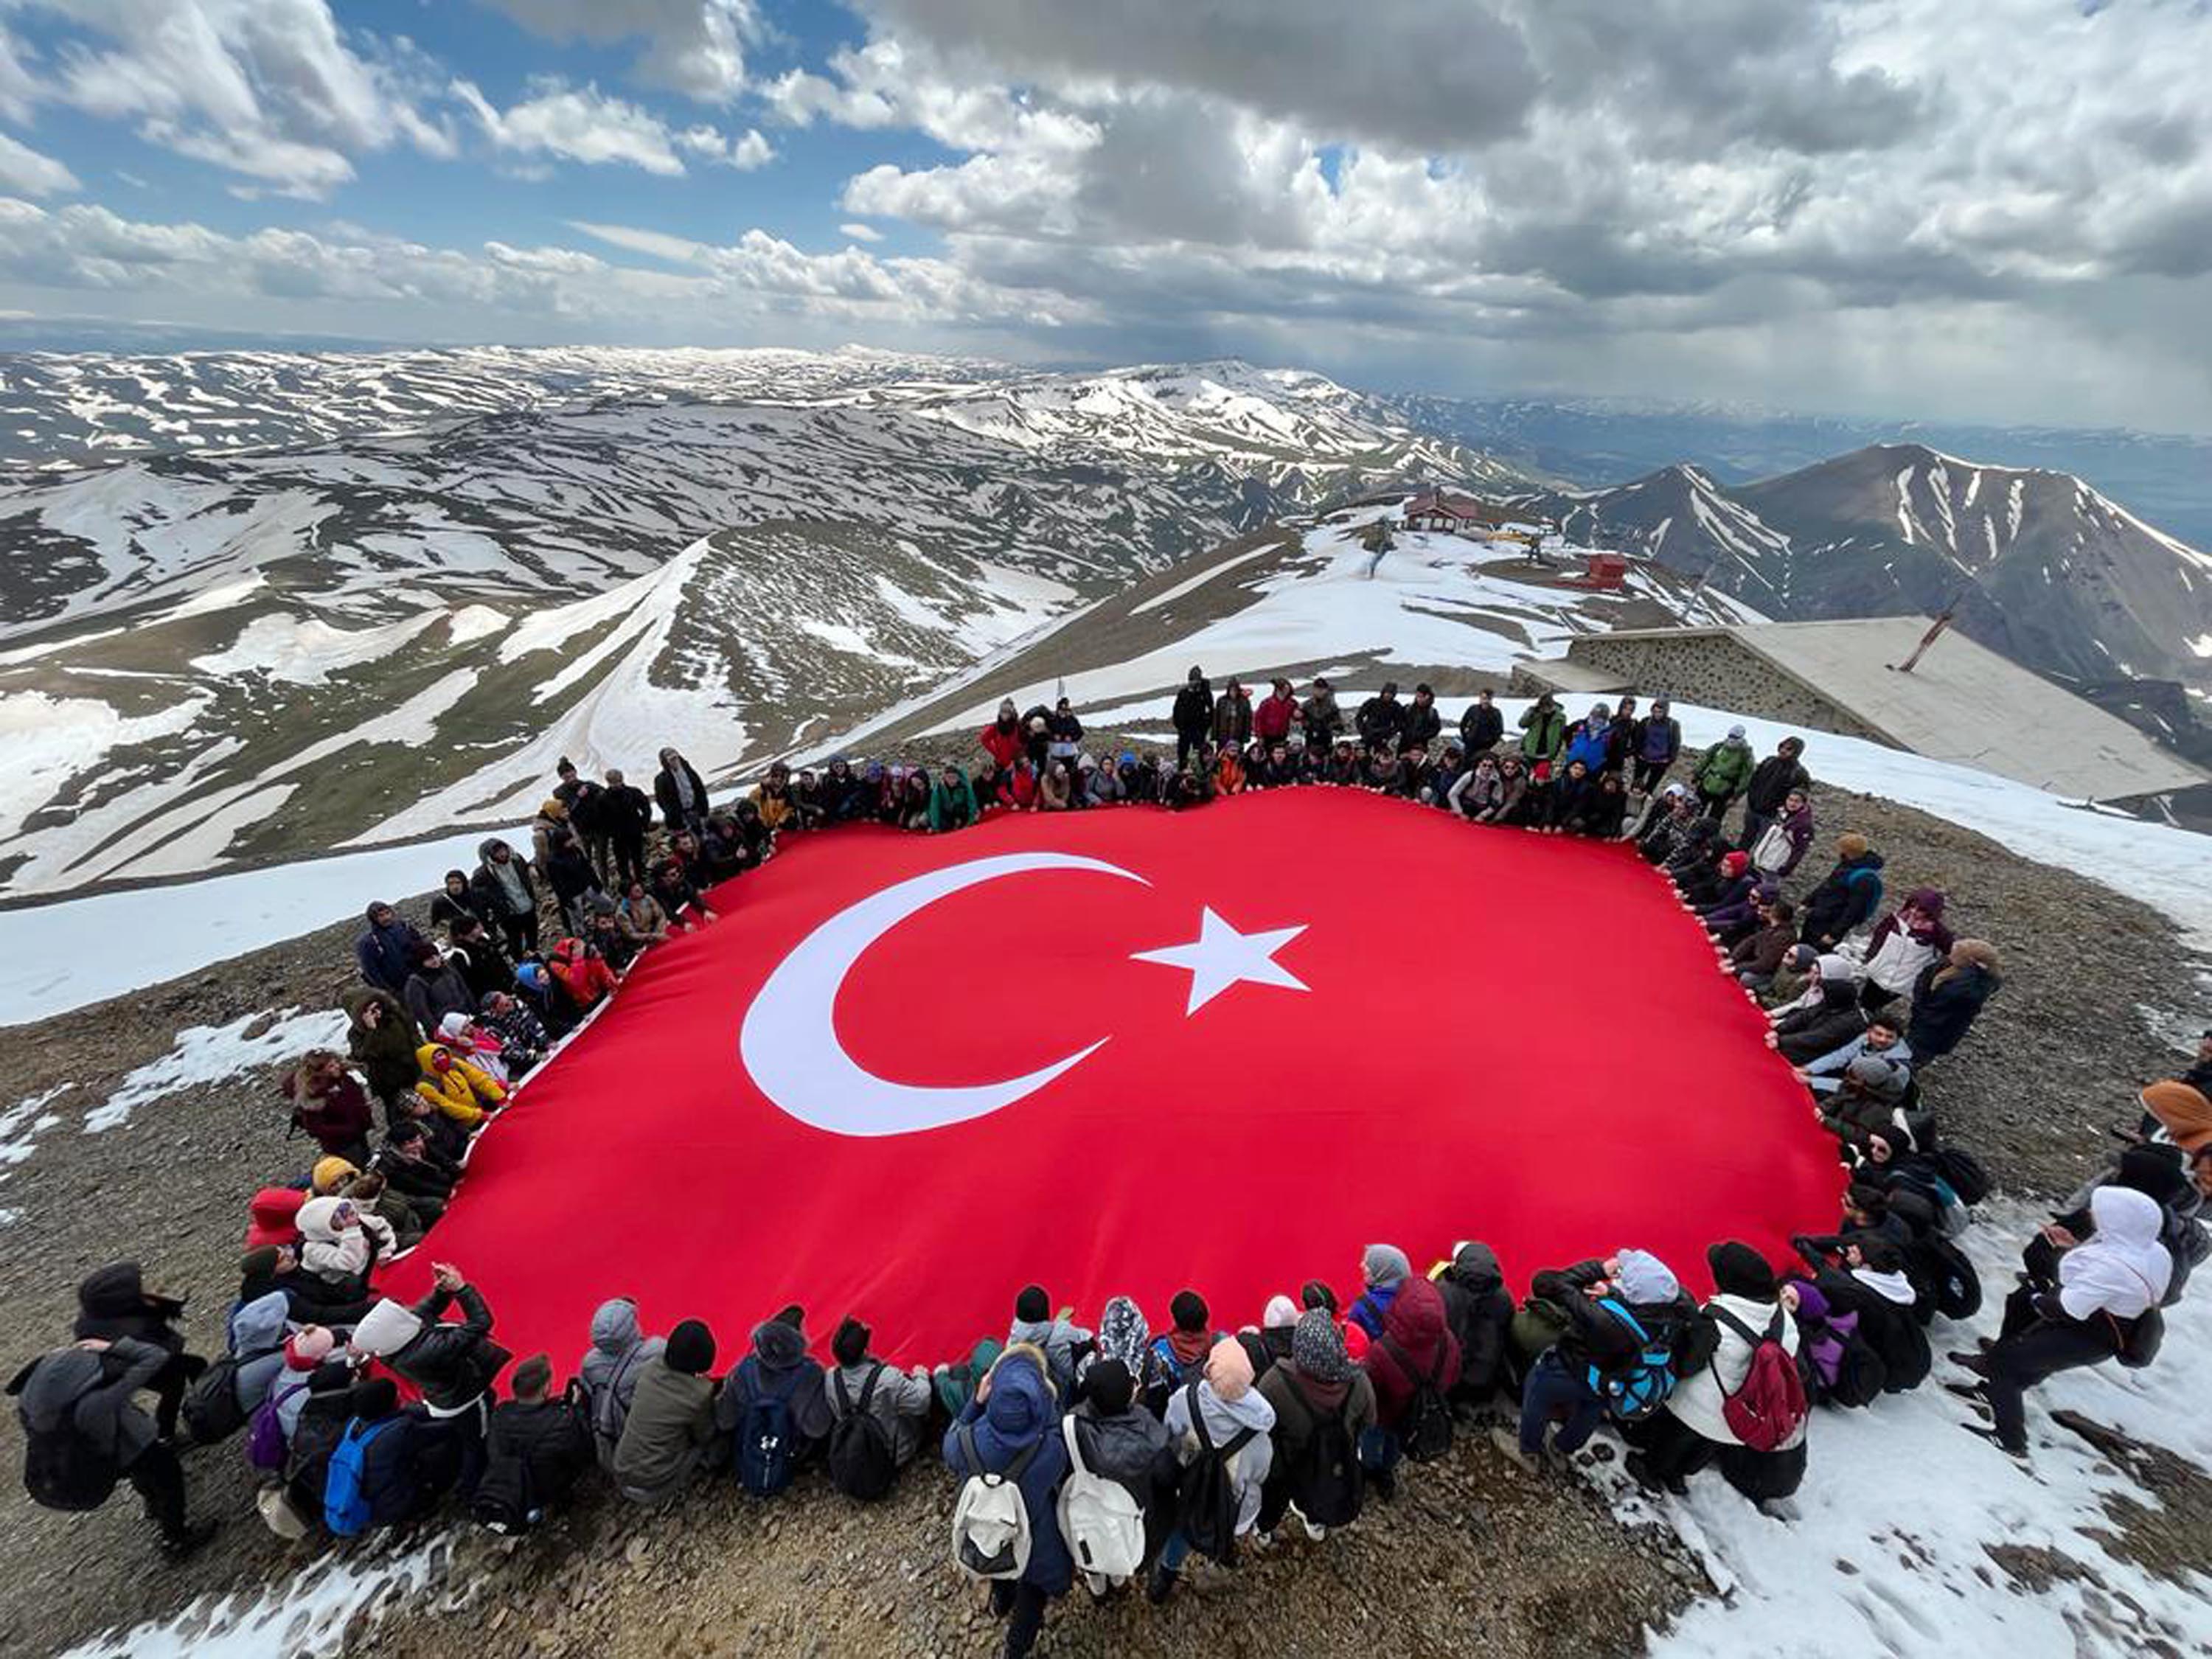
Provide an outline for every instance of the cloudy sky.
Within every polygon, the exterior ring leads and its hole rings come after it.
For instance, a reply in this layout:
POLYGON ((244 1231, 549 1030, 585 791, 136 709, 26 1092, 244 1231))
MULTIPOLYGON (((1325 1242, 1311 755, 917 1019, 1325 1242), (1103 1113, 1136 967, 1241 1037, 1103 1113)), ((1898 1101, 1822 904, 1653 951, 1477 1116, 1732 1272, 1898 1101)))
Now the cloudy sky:
POLYGON ((2212 7, 2204 0, 0 0, 0 308, 46 319, 93 317, 411 342, 874 344, 1047 362, 1101 362, 1228 355, 1320 368, 1361 386, 1468 393, 1534 390, 1753 402, 1806 410, 2212 431, 2212 7))

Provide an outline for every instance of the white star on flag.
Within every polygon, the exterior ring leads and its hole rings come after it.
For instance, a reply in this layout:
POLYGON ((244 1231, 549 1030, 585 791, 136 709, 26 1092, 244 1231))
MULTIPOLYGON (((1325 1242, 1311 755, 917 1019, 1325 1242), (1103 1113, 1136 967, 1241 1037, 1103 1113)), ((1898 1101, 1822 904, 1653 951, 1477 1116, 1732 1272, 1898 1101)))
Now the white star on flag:
POLYGON ((1193 974, 1186 1012, 1188 1017, 1230 987, 1244 981, 1304 991, 1310 988, 1273 959, 1274 954, 1306 930, 1304 925, 1242 934, 1206 905, 1202 910, 1200 938, 1189 943, 1133 954, 1133 959, 1185 969, 1193 974))

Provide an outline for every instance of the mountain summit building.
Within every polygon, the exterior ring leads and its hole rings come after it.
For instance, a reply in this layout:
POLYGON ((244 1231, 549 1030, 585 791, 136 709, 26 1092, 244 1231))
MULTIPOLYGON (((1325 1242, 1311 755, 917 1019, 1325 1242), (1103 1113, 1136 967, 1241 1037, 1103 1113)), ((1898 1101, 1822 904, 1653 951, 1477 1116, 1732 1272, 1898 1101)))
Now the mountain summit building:
POLYGON ((1869 739, 1934 758, 1979 769, 2075 799, 2113 803, 2169 793, 2208 783, 2207 774, 2111 714, 1948 628, 1939 632, 1926 617, 1904 617, 1618 631, 1577 636, 1562 659, 1522 659, 1512 672, 1515 689, 1582 695, 1632 690, 1869 739))

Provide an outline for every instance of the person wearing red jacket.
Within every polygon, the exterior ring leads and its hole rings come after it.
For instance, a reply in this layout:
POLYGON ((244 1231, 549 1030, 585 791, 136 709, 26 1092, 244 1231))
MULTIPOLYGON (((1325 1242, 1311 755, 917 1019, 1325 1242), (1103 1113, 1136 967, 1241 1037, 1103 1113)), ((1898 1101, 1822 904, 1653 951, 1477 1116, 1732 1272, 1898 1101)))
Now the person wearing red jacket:
POLYGON ((1266 746, 1287 741, 1288 735, 1299 717, 1299 706, 1288 680, 1279 678, 1274 680, 1270 695, 1257 704, 1253 711, 1252 726, 1254 737, 1266 746))
POLYGON ((566 993, 575 1013, 580 1018, 613 992, 616 982, 612 970, 596 950, 573 938, 558 940, 547 964, 550 972, 566 993))
POLYGON ((359 1167, 366 1167, 368 1153, 368 1134, 374 1122, 367 1093, 335 1052, 319 1048, 308 1051, 298 1065, 280 1078, 280 1091, 293 1104, 292 1122, 315 1140, 324 1154, 343 1158, 359 1167))
POLYGON ((1001 780, 1012 767, 1016 759, 1026 752, 1026 734, 1012 700, 1001 701, 994 722, 982 730, 978 738, 979 744, 989 757, 993 767, 992 782, 1001 780))
POLYGON ((1395 1469, 1401 1453, 1397 1431, 1406 1422, 1416 1396, 1418 1381, 1431 1382, 1440 1395, 1448 1395, 1458 1382, 1462 1360, 1458 1342, 1450 1331, 1443 1296, 1432 1280, 1410 1276, 1389 1304, 1381 1334, 1359 1362, 1373 1384, 1376 1405, 1376 1427, 1361 1437, 1360 1459, 1379 1495, 1387 1499, 1395 1492, 1395 1469))
POLYGON ((1039 782, 1037 775, 1024 750, 1018 750, 1015 759, 1000 775, 996 792, 997 803, 1003 809, 1014 811, 1037 811, 1039 805, 1039 782))

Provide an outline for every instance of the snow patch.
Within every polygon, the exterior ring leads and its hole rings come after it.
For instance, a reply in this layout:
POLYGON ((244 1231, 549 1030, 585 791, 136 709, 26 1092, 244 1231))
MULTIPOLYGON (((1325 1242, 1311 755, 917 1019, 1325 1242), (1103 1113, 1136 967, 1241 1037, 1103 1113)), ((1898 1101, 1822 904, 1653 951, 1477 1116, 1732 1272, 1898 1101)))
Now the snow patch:
POLYGON ((293 1057, 306 1048, 342 1044, 349 1023, 344 1012, 328 1010, 307 1012, 289 1006, 273 1017, 252 1013, 222 1027, 192 1026, 178 1032, 172 1052, 130 1073, 105 1103, 86 1114, 83 1133, 98 1133, 125 1125, 137 1108, 187 1088, 217 1082, 249 1068, 293 1057))

